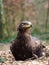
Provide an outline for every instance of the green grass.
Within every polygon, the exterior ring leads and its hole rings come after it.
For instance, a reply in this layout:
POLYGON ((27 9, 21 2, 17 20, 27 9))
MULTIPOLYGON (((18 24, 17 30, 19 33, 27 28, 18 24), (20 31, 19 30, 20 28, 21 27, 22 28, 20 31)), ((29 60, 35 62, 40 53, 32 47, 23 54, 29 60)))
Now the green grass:
POLYGON ((12 37, 11 38, 7 38, 3 40, 4 39, 0 39, 0 43, 10 43, 16 38, 12 37))
POLYGON ((0 57, 0 62, 5 63, 3 62, 7 61, 7 59, 0 57))

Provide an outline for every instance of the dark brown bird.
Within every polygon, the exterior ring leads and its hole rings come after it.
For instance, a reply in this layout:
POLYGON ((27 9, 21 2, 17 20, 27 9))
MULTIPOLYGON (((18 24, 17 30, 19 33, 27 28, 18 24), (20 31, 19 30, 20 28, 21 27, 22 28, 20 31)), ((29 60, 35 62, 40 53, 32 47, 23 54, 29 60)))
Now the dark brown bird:
POLYGON ((40 40, 37 40, 37 38, 31 36, 30 33, 31 32, 30 28, 32 27, 32 23, 28 21, 25 21, 21 23, 18 28, 18 33, 16 39, 13 41, 11 47, 10 45, 10 49, 16 61, 17 60, 22 60, 31 59, 35 59, 42 56, 42 49, 46 46, 42 45, 42 44, 40 40))

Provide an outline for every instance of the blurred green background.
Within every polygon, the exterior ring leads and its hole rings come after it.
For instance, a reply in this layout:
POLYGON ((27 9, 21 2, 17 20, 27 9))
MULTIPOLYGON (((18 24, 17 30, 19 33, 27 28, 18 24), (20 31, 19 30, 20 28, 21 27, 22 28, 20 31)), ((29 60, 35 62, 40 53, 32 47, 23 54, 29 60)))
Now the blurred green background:
POLYGON ((26 20, 31 21, 33 25, 33 29, 32 36, 34 36, 46 41, 49 43, 49 0, 0 0, 0 43, 7 43, 11 42, 14 38, 15 40, 15 38, 17 34, 17 28, 20 23, 24 20, 26 20))

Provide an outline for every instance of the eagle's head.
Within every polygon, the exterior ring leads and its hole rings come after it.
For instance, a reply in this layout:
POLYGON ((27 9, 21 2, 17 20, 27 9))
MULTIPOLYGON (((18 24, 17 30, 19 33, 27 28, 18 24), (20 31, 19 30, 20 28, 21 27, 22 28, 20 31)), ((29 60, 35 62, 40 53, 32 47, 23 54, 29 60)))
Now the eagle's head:
POLYGON ((21 23, 20 24, 18 28, 19 31, 24 32, 29 29, 32 28, 32 23, 29 21, 24 21, 21 23))

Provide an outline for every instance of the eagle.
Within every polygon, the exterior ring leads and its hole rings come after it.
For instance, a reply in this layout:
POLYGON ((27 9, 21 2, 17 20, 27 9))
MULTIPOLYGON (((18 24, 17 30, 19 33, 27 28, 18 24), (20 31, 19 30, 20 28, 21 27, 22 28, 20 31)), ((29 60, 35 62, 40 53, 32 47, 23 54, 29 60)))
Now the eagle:
POLYGON ((44 48, 46 47, 42 44, 41 40, 37 39, 39 38, 33 37, 31 35, 31 31, 32 27, 33 27, 31 22, 29 21, 24 21, 20 23, 18 27, 18 33, 16 38, 12 43, 10 47, 10 49, 15 59, 15 60, 20 61, 20 60, 25 61, 23 60, 32 59, 30 60, 36 59, 42 56, 42 52, 43 48, 44 48))

